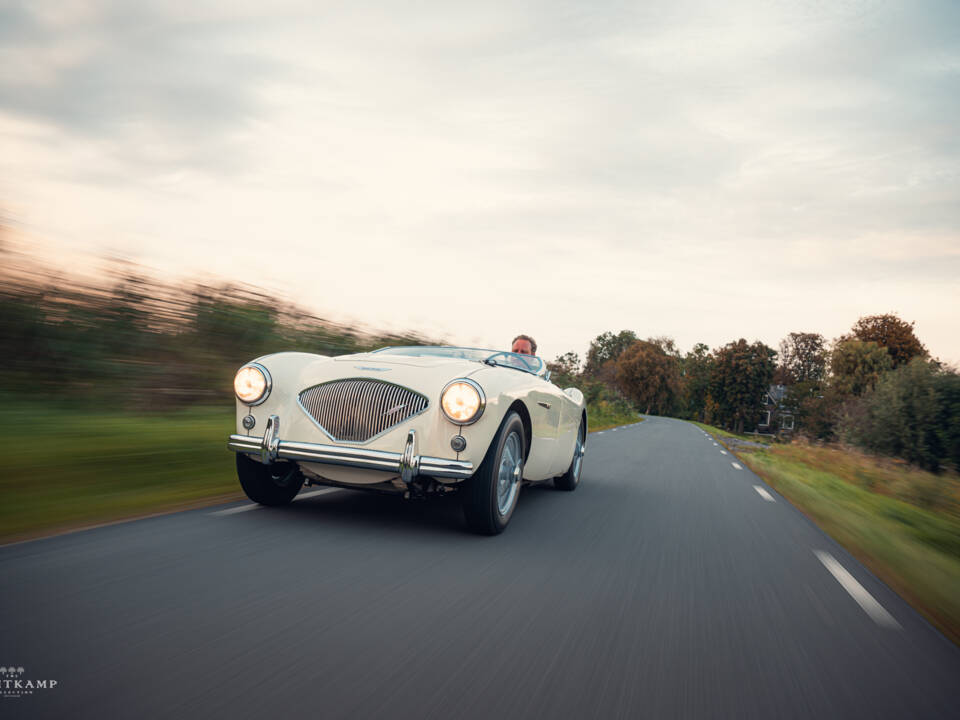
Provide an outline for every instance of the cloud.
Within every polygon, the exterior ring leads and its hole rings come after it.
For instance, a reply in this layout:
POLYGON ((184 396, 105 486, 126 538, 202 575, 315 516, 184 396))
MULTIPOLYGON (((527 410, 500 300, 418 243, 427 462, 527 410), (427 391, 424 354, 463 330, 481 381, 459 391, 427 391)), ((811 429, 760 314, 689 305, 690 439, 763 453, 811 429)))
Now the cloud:
MULTIPOLYGON (((196 4, 103 2, 7 3, 0 11, 0 141, 9 149, 0 160, 0 193, 39 234, 97 251, 123 252, 174 271, 213 270, 259 282, 350 316, 400 325, 410 316, 431 318, 449 332, 497 338, 511 322, 517 297, 548 353, 585 345, 589 337, 612 327, 633 327, 642 334, 674 334, 684 344, 721 341, 726 334, 773 334, 855 319, 864 298, 889 301, 945 324, 925 289, 936 285, 945 303, 960 300, 949 278, 960 269, 960 142, 953 126, 960 112, 960 6, 948 0, 901 4, 883 0, 684 2, 655 6, 607 2, 351 3, 338 6, 299 2, 196 4), (487 302, 450 302, 449 283, 482 286, 487 302), (724 306, 762 310, 720 322, 705 322, 701 309, 724 306), (471 281, 450 278, 450 267, 467 268, 471 281), (398 267, 422 281, 396 284, 398 267), (249 263, 269 248, 270 262, 249 263)), ((958 358, 960 349, 944 328, 940 336, 958 358)))

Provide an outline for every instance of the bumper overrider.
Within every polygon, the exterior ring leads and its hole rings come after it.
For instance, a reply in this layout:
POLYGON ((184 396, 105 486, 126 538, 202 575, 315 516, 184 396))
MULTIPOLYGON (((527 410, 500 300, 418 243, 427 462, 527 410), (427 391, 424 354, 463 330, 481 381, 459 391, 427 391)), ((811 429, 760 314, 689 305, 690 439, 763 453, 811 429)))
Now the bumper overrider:
POLYGON ((351 447, 283 440, 279 438, 279 416, 271 415, 268 419, 263 437, 232 434, 227 445, 230 450, 256 456, 265 464, 280 460, 321 463, 370 470, 397 473, 405 484, 421 475, 435 478, 463 480, 472 476, 474 469, 473 464, 469 462, 418 455, 416 451, 416 432, 412 429, 408 431, 402 453, 351 447))

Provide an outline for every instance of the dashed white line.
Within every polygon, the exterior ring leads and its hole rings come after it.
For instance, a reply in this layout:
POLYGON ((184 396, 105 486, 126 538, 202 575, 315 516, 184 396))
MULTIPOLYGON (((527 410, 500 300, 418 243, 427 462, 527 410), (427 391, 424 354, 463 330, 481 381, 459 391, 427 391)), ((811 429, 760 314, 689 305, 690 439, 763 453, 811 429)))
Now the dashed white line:
POLYGON ((758 485, 753 485, 755 491, 765 500, 769 502, 775 502, 774 498, 767 490, 762 487, 758 485))
POLYGON ((727 451, 723 450, 720 450, 721 454, 726 455, 728 454, 727 451))
POLYGON ((894 629, 901 629, 900 625, 846 569, 829 553, 820 551, 814 551, 818 558, 832 575, 870 617, 879 625, 894 629))
MULTIPOLYGON (((235 514, 264 507, 258 504, 249 504, 241 506, 212 512, 207 514, 215 516, 223 516, 235 514)), ((298 494, 294 501, 340 491, 340 488, 326 488, 298 494)))
POLYGON ((713 446, 717 447, 715 446, 718 446, 718 443, 714 442, 713 445, 713 446))
POLYGON ((731 464, 734 468, 738 470, 742 470, 743 469, 742 466, 735 462, 731 462, 731 464))

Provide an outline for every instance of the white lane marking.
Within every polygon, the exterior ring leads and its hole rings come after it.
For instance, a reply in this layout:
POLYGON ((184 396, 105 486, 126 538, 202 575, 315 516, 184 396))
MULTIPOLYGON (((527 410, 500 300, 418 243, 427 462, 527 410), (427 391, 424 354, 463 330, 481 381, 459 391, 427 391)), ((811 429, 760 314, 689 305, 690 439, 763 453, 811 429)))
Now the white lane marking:
POLYGON ((294 500, 299 500, 332 493, 339 492, 342 488, 325 488, 311 491, 304 493, 299 493, 294 500))
POLYGON ((901 629, 900 625, 838 561, 830 553, 819 551, 814 551, 818 558, 832 575, 870 617, 879 625, 894 629, 901 629))
POLYGON ((734 468, 738 470, 742 470, 743 469, 742 466, 737 463, 733 462, 731 462, 731 464, 734 468))
POLYGON ((241 506, 213 512, 207 514, 215 516, 225 516, 260 508, 262 506, 255 504, 250 504, 241 506))
POLYGON ((726 455, 727 455, 727 451, 723 450, 720 450, 721 454, 726 455))
POLYGON ((714 446, 718 446, 718 443, 714 442, 713 445, 714 446))
POLYGON ((604 431, 598 431, 597 434, 600 435, 604 434, 604 431))
POLYGON ((758 485, 754 485, 753 487, 760 496, 765 500, 769 502, 775 502, 774 498, 767 490, 762 487, 758 485))
MULTIPOLYGON (((209 515, 218 516, 224 516, 261 508, 262 506, 258 504, 250 504, 209 513, 209 515)), ((331 493, 338 492, 341 488, 327 488, 298 494, 294 501, 331 493)))

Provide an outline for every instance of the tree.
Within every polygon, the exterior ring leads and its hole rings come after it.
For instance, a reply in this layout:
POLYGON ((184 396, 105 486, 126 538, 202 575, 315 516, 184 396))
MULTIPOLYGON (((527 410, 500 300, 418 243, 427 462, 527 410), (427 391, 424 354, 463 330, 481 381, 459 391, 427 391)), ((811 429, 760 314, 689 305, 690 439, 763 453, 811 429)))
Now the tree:
POLYGON ((830 356, 831 386, 842 396, 859 396, 873 388, 881 375, 894 367, 887 348, 879 346, 876 342, 848 339, 837 342, 830 356))
POLYGON ((717 406, 717 418, 727 427, 742 433, 746 424, 755 422, 759 415, 763 402, 763 396, 774 376, 776 351, 759 341, 750 344, 742 338, 715 351, 713 358, 714 362, 711 375, 710 394, 717 406))
POLYGON ((909 363, 880 377, 875 386, 854 403, 844 418, 841 430, 845 438, 870 450, 889 455, 899 456, 926 469, 937 472, 947 467, 960 468, 960 375, 924 358, 916 358, 909 363))
POLYGON ((780 342, 780 360, 775 376, 775 382, 788 386, 784 401, 785 406, 791 408, 797 429, 802 427, 804 432, 814 437, 827 437, 832 433, 835 410, 832 393, 829 398, 823 389, 827 373, 827 353, 823 336, 816 333, 792 332, 780 342))
POLYGON ((779 365, 779 374, 785 385, 793 385, 801 383, 819 383, 826 378, 827 356, 824 337, 816 333, 792 332, 780 342, 779 365))
POLYGON ((638 340, 625 350, 616 361, 616 382, 623 393, 639 408, 644 408, 644 413, 668 414, 672 409, 678 396, 680 385, 679 364, 676 358, 670 356, 660 347, 652 342, 638 340))
POLYGON ((708 346, 702 343, 697 343, 692 350, 681 361, 681 400, 684 416, 707 423, 706 414, 712 401, 709 394, 713 360, 708 346))
POLYGON ((894 369, 908 363, 913 357, 927 357, 927 351, 914 332, 914 323, 907 323, 894 314, 885 314, 861 317, 851 329, 851 335, 841 339, 855 339, 864 342, 873 342, 888 350, 894 369))
POLYGON ((647 342, 657 346, 667 355, 680 359, 682 355, 676 345, 675 341, 671 338, 667 336, 658 336, 656 337, 648 337, 647 342))
POLYGON ((553 361, 547 363, 547 367, 552 375, 552 381, 560 387, 568 387, 574 385, 580 373, 581 362, 578 354, 571 351, 559 356, 553 361))
POLYGON ((638 339, 635 333, 629 330, 623 330, 619 333, 605 332, 595 338, 591 343, 587 355, 584 373, 588 375, 597 375, 606 363, 617 360, 622 353, 638 339))

